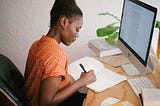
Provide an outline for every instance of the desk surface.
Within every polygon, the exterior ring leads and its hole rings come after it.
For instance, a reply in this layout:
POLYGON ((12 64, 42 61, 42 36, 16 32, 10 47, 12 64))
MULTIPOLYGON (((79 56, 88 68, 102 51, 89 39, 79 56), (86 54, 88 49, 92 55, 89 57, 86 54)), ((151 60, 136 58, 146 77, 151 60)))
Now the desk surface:
MULTIPOLYGON (((115 86, 104 91, 99 93, 95 93, 95 92, 89 89, 87 95, 87 96, 84 102, 84 106, 100 106, 100 103, 105 99, 108 97, 115 97, 121 100, 122 101, 126 100, 132 103, 132 104, 136 106, 140 106, 140 104, 139 100, 134 93, 126 81, 123 82, 115 86)), ((146 74, 152 82, 157 88, 160 88, 160 62, 159 64, 155 58, 152 58, 152 63, 154 63, 153 66, 153 72, 148 74, 146 74)), ((121 67, 115 68, 109 65, 104 63, 105 67, 109 68, 109 69, 113 70, 118 73, 126 76, 129 78, 131 78, 131 76, 127 76, 127 74, 123 71, 121 67)), ((134 77, 136 77, 135 75, 134 77)))

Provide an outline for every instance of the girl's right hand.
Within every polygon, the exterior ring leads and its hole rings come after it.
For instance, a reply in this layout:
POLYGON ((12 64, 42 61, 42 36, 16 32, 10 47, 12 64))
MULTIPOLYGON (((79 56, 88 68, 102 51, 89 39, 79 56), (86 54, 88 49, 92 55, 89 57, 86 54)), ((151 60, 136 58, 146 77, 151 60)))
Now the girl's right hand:
POLYGON ((82 72, 80 77, 79 80, 81 82, 82 86, 85 86, 95 81, 96 81, 96 77, 93 70, 91 70, 87 72, 85 73, 86 72, 82 72))

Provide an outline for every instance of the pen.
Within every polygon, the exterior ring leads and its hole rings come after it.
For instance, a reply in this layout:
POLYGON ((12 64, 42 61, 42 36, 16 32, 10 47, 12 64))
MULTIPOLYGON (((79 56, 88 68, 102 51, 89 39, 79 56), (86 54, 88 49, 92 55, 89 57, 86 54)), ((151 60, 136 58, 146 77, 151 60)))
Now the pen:
POLYGON ((79 64, 82 69, 85 73, 87 72, 82 64, 81 63, 79 64))
POLYGON ((142 105, 143 106, 143 103, 142 94, 139 94, 140 100, 140 101, 142 105))

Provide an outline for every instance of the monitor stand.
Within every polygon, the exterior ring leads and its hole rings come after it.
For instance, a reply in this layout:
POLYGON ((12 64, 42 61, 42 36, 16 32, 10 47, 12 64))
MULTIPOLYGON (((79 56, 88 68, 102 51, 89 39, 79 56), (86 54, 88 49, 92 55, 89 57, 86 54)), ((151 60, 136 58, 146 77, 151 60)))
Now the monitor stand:
POLYGON ((130 76, 137 75, 141 75, 143 76, 147 73, 151 73, 153 69, 153 65, 151 61, 151 57, 149 55, 147 66, 144 74, 142 75, 142 73, 141 73, 137 70, 133 64, 127 64, 121 65, 122 69, 126 72, 126 74, 130 76))
POLYGON ((150 54, 148 60, 147 64, 146 73, 151 73, 153 70, 153 65, 151 60, 151 56, 150 54))

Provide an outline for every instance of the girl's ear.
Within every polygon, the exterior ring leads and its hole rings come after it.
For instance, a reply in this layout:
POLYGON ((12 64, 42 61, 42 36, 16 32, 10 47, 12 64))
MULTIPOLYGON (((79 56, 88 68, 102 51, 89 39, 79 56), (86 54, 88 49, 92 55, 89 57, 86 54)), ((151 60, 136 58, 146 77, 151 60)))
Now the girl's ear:
POLYGON ((60 26, 64 29, 66 22, 67 18, 64 16, 65 17, 61 17, 60 20, 60 26))

